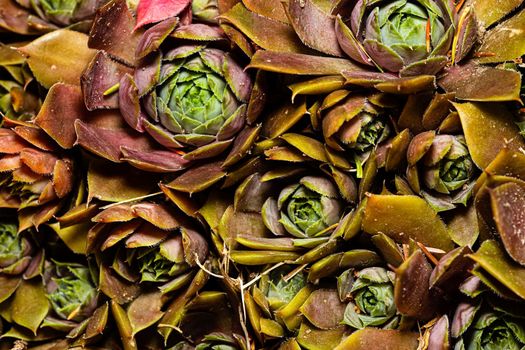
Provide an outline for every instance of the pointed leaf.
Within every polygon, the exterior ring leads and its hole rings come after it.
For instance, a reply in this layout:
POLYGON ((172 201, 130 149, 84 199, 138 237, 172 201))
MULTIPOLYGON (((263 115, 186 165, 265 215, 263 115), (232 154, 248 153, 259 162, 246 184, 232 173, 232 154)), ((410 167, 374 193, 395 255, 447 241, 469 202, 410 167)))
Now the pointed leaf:
POLYGON ((299 75, 336 75, 340 74, 344 71, 355 71, 361 69, 349 60, 345 59, 328 57, 316 56, 298 53, 290 53, 264 50, 259 50, 254 55, 248 67, 261 69, 263 70, 281 73, 299 75))
POLYGON ((523 299, 525 299, 525 268, 516 263, 508 256, 500 245, 496 241, 490 240, 486 240, 480 247, 476 253, 469 256, 480 265, 487 273, 504 286, 523 299))
POLYGON ((446 92, 454 92, 457 99, 463 100, 487 102, 508 101, 519 101, 520 87, 520 74, 516 71, 491 67, 483 66, 471 63, 461 66, 457 65, 449 68, 443 78, 439 80, 438 85, 443 88, 446 92), (476 79, 476 84, 472 84, 472 79, 476 79))
POLYGON ((98 9, 89 37, 88 47, 108 52, 113 57, 129 65, 135 64, 135 50, 141 35, 141 31, 134 31, 135 20, 125 0, 113 0, 98 9))
MULTIPOLYGON (((495 27, 490 29, 484 36, 482 45, 478 50, 478 52, 485 53, 493 53, 493 55, 488 55, 479 59, 479 62, 484 63, 496 63, 515 60, 525 54, 525 31, 522 30, 525 26, 525 11, 521 10, 514 16, 499 24, 495 27)), ((512 6, 512 1, 508 1, 505 5, 512 6)), ((496 9, 500 7, 502 6, 497 6, 496 9)))
POLYGON ((419 197, 410 195, 401 196, 389 195, 371 195, 368 199, 363 220, 363 231, 373 234, 383 233, 391 237, 399 243, 408 243, 410 238, 422 243, 426 246, 441 249, 448 251, 453 248, 453 243, 450 238, 447 228, 443 222, 425 200, 419 197))
POLYGON ((85 107, 80 87, 77 85, 58 83, 51 87, 40 111, 35 119, 35 123, 40 127, 63 148, 72 148, 76 139, 74 124, 75 120, 84 120, 88 118, 88 112, 85 107))
POLYGON ((87 177, 88 185, 88 199, 96 198, 103 201, 116 202, 123 201, 147 195, 154 190, 159 179, 157 176, 145 173, 130 167, 129 165, 121 165, 93 159, 90 163, 87 177))
POLYGON ((27 328, 35 334, 40 324, 47 314, 50 307, 42 282, 38 277, 27 281, 23 281, 17 290, 11 307, 11 314, 14 322, 17 324, 27 328))
POLYGON ((525 141, 519 133, 519 129, 513 122, 513 116, 505 106, 500 104, 464 103, 454 103, 454 107, 458 110, 470 155, 477 166, 483 169, 487 167, 490 163, 503 148, 518 152, 525 148, 525 141))
POLYGON ((133 301, 130 305, 127 312, 128 317, 131 327, 133 336, 152 325, 156 322, 163 316, 163 312, 161 311, 162 303, 161 296, 163 295, 159 292, 152 292, 150 293, 143 294, 133 301))
POLYGON ((162 21, 168 18, 178 16, 182 11, 186 9, 191 2, 191 0, 140 0, 137 9, 137 22, 135 28, 136 29, 145 25, 162 21))
POLYGON ((88 48, 87 44, 88 40, 88 36, 82 33, 65 29, 61 29, 42 36, 33 41, 29 44, 19 49, 23 54, 28 56, 28 63, 32 71, 38 82, 48 89, 55 83, 60 82, 70 84, 79 85, 81 75, 91 61, 97 51, 88 48))
POLYGON ((349 349, 356 350, 368 350, 377 348, 379 343, 383 349, 410 350, 415 350, 418 348, 419 340, 418 342, 419 334, 414 332, 404 332, 396 330, 387 330, 372 328, 363 328, 365 329, 358 330, 342 341, 334 350, 345 350, 349 349))
POLYGON ((521 265, 525 265, 525 187, 515 183, 510 182, 497 187, 490 191, 491 202, 494 218, 502 241, 506 250, 513 259, 521 265))
POLYGON ((330 13, 326 13, 316 6, 315 1, 309 0, 291 0, 288 5, 288 9, 290 21, 295 31, 303 43, 309 47, 326 54, 339 57, 343 54, 336 37, 335 24, 333 17, 330 13))
POLYGON ((193 193, 202 191, 216 183, 226 176, 226 172, 222 170, 220 162, 215 162, 202 165, 192 168, 175 179, 175 180, 165 185, 172 189, 187 193, 193 193))
POLYGON ((270 49, 282 52, 294 52, 305 53, 309 51, 301 42, 297 37, 293 29, 290 25, 265 17, 259 15, 246 9, 242 3, 238 3, 227 12, 221 15, 221 18, 232 24, 257 45, 264 49, 270 49))

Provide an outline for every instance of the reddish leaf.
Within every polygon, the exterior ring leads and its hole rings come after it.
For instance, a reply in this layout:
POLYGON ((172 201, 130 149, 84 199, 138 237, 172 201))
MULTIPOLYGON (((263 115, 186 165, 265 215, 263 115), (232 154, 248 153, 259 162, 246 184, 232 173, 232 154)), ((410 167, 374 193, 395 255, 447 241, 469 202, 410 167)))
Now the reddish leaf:
POLYGON ((3 156, 0 160, 0 172, 3 172, 12 171, 21 167, 22 166, 20 158, 20 156, 16 154, 12 155, 3 155, 3 156))
POLYGON ((57 149, 56 145, 46 134, 43 130, 37 127, 22 126, 18 126, 13 129, 15 133, 23 139, 30 143, 34 146, 42 150, 47 151, 52 151, 57 149))
POLYGON ((12 130, 8 129, 0 129, 0 153, 11 154, 16 154, 18 153, 27 146, 26 142, 19 138, 12 130))
POLYGON ((56 161, 58 160, 53 154, 36 150, 37 149, 25 148, 20 154, 21 161, 27 166, 34 172, 38 174, 52 174, 56 161))
POLYGON ((190 162, 186 160, 181 156, 173 151, 157 150, 150 150, 134 149, 126 147, 121 147, 121 151, 122 155, 121 160, 125 160, 132 165, 138 168, 149 172, 166 173, 179 171, 187 167, 190 162))
POLYGON ((0 0, 0 28, 9 32, 25 35, 41 34, 52 30, 56 28, 55 26, 32 15, 28 10, 17 4, 17 1, 5 0, 0 0))
POLYGON ((105 51, 99 51, 90 64, 84 73, 81 78, 82 92, 83 90, 85 104, 88 110, 92 110, 105 108, 118 108, 119 104, 117 93, 105 95, 106 91, 117 84, 126 73, 132 73, 131 69, 111 59, 105 51))
POLYGON ((79 86, 61 83, 57 83, 51 87, 35 122, 40 127, 63 148, 72 148, 75 142, 76 138, 74 126, 74 121, 78 119, 83 120, 87 118, 87 113, 82 96, 82 92, 79 86))
POLYGON ((168 18, 177 16, 190 4, 191 0, 140 0, 137 9, 137 21, 135 29, 139 28, 147 24, 156 23, 168 18))
POLYGON ((116 0, 108 3, 99 9, 90 32, 88 46, 95 49, 107 51, 111 56, 127 64, 133 65, 135 61, 134 53, 140 36, 140 32, 133 32, 134 19, 132 13, 128 8, 125 0, 116 0))
POLYGON ((136 58, 141 59, 159 48, 162 43, 175 28, 179 22, 177 18, 170 18, 160 23, 159 23, 145 31, 140 40, 137 47, 136 52, 136 58))
POLYGON ((165 205, 159 204, 142 202, 132 206, 134 214, 157 227, 164 230, 173 230, 181 226, 180 218, 176 211, 173 210, 173 207, 165 205))
POLYGON ((151 150, 148 140, 131 129, 117 128, 105 128, 91 125, 78 120, 75 123, 75 129, 77 133, 77 143, 86 149, 102 157, 114 162, 120 163, 121 147, 126 146, 132 149, 140 150, 144 152, 151 150))
POLYGON ((191 169, 166 185, 168 187, 172 189, 186 193, 200 192, 216 183, 226 176, 226 174, 221 167, 221 162, 214 162, 201 165, 191 169))
POLYGON ((73 177, 71 165, 67 162, 63 160, 59 160, 54 164, 52 183, 53 181, 53 186, 56 193, 59 198, 63 198, 72 190, 73 186, 73 177))

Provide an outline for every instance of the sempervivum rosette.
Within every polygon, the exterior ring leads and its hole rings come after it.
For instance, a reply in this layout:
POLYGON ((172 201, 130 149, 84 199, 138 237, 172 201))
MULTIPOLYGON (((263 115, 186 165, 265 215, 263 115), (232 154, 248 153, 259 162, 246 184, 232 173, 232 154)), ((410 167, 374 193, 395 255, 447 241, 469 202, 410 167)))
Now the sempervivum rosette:
POLYGON ((124 77, 119 91, 121 112, 128 123, 138 131, 147 132, 163 146, 184 151, 187 159, 198 159, 216 156, 232 145, 235 136, 242 130, 246 123, 247 103, 250 97, 252 83, 250 78, 230 54, 222 50, 219 44, 224 38, 219 28, 201 24, 190 24, 186 26, 177 26, 178 20, 171 19, 156 25, 145 32, 137 47, 137 56, 139 63, 133 78, 129 75, 124 77), (138 114, 134 107, 140 104, 144 105, 144 111, 138 114), (159 37, 165 40, 151 42, 152 37, 159 37))
MULTIPOLYGON (((50 260, 44 260, 44 243, 37 244, 36 234, 28 230, 19 232, 16 225, 8 222, 2 222, 0 228, 2 247, 0 254, 0 279, 2 283, 0 290, 2 294, 1 304, 7 311, 2 316, 6 321, 2 339, 21 339, 25 341, 40 341, 52 339, 63 340, 67 345, 76 344, 90 344, 99 340, 101 334, 106 329, 108 318, 108 305, 100 299, 95 280, 88 267, 80 263, 69 263, 50 260)), ((45 235, 43 231, 38 235, 45 235)))
POLYGON ((394 287, 395 273, 380 267, 370 267, 359 271, 347 270, 338 277, 338 288, 343 297, 342 300, 350 300, 346 306, 344 318, 344 323, 356 329, 361 329, 370 326, 385 328, 396 328, 399 322, 399 317, 396 315, 397 311, 394 300, 394 287))
POLYGON ((59 325, 62 319, 66 328, 71 323, 67 321, 80 322, 90 317, 98 306, 98 291, 93 279, 92 273, 87 266, 76 263, 68 263, 53 261, 47 263, 44 272, 44 282, 46 290, 46 295, 50 302, 54 315, 48 322, 55 322, 59 325))
POLYGON ((188 300, 184 308, 185 310, 180 320, 180 326, 181 334, 170 349, 196 349, 211 350, 215 349, 234 350, 238 350, 245 349, 247 344, 242 331, 242 327, 239 321, 239 315, 235 310, 235 306, 238 302, 233 300, 227 293, 213 288, 213 283, 210 281, 196 296, 188 300), (204 318, 208 322, 203 322, 204 318))
POLYGON ((416 193, 421 193, 437 211, 452 209, 459 203, 465 205, 471 194, 473 183, 473 177, 476 169, 471 157, 463 136, 458 136, 441 134, 437 136, 433 130, 416 135, 412 140, 408 148, 407 158, 409 166, 407 170, 407 180, 416 193))
POLYGON ((82 97, 88 110, 94 112, 106 109, 117 109, 124 124, 118 127, 96 124, 85 118, 77 122, 76 133, 79 137, 79 144, 92 152, 113 161, 126 161, 143 170, 161 172, 174 172, 189 167, 193 161, 204 160, 226 154, 221 161, 224 166, 231 166, 249 151, 261 128, 254 124, 264 101, 253 87, 257 83, 245 69, 247 59, 237 52, 228 50, 228 40, 221 28, 207 19, 207 14, 196 13, 192 18, 190 3, 165 14, 157 14, 158 8, 149 8, 150 12, 163 18, 158 20, 150 20, 149 14, 138 9, 136 18, 123 0, 114 0, 100 8, 90 34, 89 47, 99 50, 82 76, 82 97), (124 142, 117 143, 114 138, 116 132, 124 142), (111 145, 111 153, 99 140, 111 145), (121 45, 128 40, 129 45, 121 45), (101 134, 98 139, 93 134, 101 134))
MULTIPOLYGON (((416 1, 410 0, 378 1, 369 1, 361 0, 354 5, 349 18, 338 17, 336 28, 337 37, 343 51, 353 59, 361 63, 371 65, 376 64, 382 69, 392 72, 399 72, 403 75, 412 75, 414 71, 420 74, 433 74, 440 70, 448 61, 447 54, 452 45, 456 29, 458 25, 456 12, 453 3, 445 0, 416 1)), ((453 48, 458 60, 468 52, 469 46, 463 47, 463 44, 472 45, 476 38, 475 22, 473 18, 472 9, 468 8, 462 14, 462 31, 457 34, 455 45, 462 44, 458 53, 458 45, 453 48)))
MULTIPOLYGON (((260 265, 298 259, 298 263, 309 263, 320 257, 314 253, 303 260, 300 256, 310 250, 320 249, 324 255, 334 251, 341 242, 330 238, 345 212, 345 208, 352 205, 350 189, 345 187, 353 184, 352 178, 348 174, 338 173, 337 180, 330 175, 321 172, 308 174, 308 168, 291 169, 283 167, 274 171, 253 174, 238 186, 233 203, 228 206, 226 197, 224 202, 228 207, 222 215, 221 221, 215 232, 230 251, 229 255, 236 263, 250 265, 260 265), (245 229, 251 226, 250 230, 245 229)), ((215 227, 213 222, 209 220, 210 226, 215 227)), ((217 204, 209 202, 212 206, 217 204)))
POLYGON ((322 236, 326 229, 338 222, 341 216, 343 209, 343 204, 338 194, 336 186, 327 179, 322 177, 306 176, 301 178, 295 183, 289 185, 283 188, 279 194, 278 198, 268 197, 264 203, 262 209, 262 215, 265 226, 277 236, 282 236, 289 234, 297 238, 312 238, 322 236))
POLYGON ((452 323, 452 336, 458 339, 454 346, 454 350, 467 350, 474 349, 478 350, 505 349, 522 349, 525 344, 525 326, 523 319, 517 318, 504 309, 491 307, 485 308, 475 304, 462 303, 458 307, 452 323), (459 315, 463 312, 463 316, 459 315))
MULTIPOLYGON (((43 310, 47 310, 45 317, 40 324, 36 339, 28 340, 39 340, 39 334, 43 339, 50 338, 57 338, 60 342, 65 337, 68 341, 68 346, 84 346, 94 344, 101 340, 103 334, 109 325, 108 320, 109 305, 104 301, 99 292, 95 272, 87 264, 78 262, 66 262, 51 260, 45 262, 43 270, 43 287, 44 298, 42 299, 39 291, 33 298, 34 305, 26 309, 26 313, 33 308, 33 317, 38 320, 43 310)), ((30 317, 31 313, 25 316, 30 317)))
MULTIPOLYGON (((394 135, 395 130, 390 116, 395 110, 396 105, 390 101, 388 96, 383 94, 371 94, 367 95, 351 93, 348 89, 338 89, 323 97, 321 104, 317 112, 317 117, 322 128, 323 135, 326 142, 333 150, 347 153, 353 160, 357 169, 357 177, 362 178, 362 166, 374 151, 381 145, 386 145, 386 141, 394 135)), ((291 85, 292 91, 303 84, 291 85)))
POLYGON ((520 11, 512 12, 520 3, 513 3, 501 8, 496 0, 489 3, 476 1, 456 4, 448 0, 431 0, 425 1, 411 0, 355 1, 348 3, 320 4, 311 0, 295 0, 288 2, 284 9, 269 10, 261 3, 245 5, 237 4, 221 16, 227 28, 233 27, 232 38, 239 46, 253 51, 262 48, 253 54, 250 66, 263 70, 300 76, 321 76, 310 80, 319 84, 317 88, 332 84, 343 75, 347 84, 376 88, 382 91, 398 94, 407 94, 436 89, 436 83, 448 92, 457 92, 463 99, 479 101, 497 95, 500 100, 508 101, 517 99, 516 85, 519 78, 515 72, 483 64, 501 63, 521 57, 524 52, 519 39, 502 33, 501 28, 520 29, 520 11), (484 89, 472 88, 468 77, 476 74, 482 77, 484 89), (500 12, 494 15, 493 8, 500 8, 500 12), (504 48, 498 44, 504 41, 508 43, 504 48), (274 35, 265 35, 270 30, 274 35), (457 62, 468 63, 459 66, 457 62), (480 27, 488 30, 480 31, 480 27), (446 71, 446 75, 439 74, 446 71))
POLYGON ((525 344, 525 323, 519 311, 524 304, 520 301, 509 299, 505 296, 493 294, 489 287, 480 279, 474 276, 469 276, 459 287, 459 291, 464 295, 458 304, 453 307, 450 320, 448 315, 444 315, 428 324, 425 328, 428 328, 424 335, 425 343, 431 348, 451 347, 455 350, 461 350, 522 349, 525 344))
POLYGON ((181 313, 187 299, 199 290, 206 279, 206 274, 199 273, 200 269, 199 265, 204 264, 208 254, 207 242, 201 234, 195 230, 185 217, 175 209, 165 204, 143 202, 131 205, 121 204, 103 210, 91 220, 96 223, 90 230, 88 236, 88 252, 96 253, 99 266, 100 290, 112 300, 112 313, 123 313, 118 322, 121 335, 130 344, 136 344, 134 337, 137 333, 159 323, 164 324, 167 335, 174 330, 169 326, 178 326, 178 319, 172 313, 181 313), (132 322, 132 335, 126 333, 129 329, 123 326, 121 322, 132 322), (172 300, 174 294, 186 301, 179 307, 169 305, 180 303, 179 299, 172 300), (137 313, 143 309, 144 314, 137 313))
POLYGON ((256 332, 258 339, 263 342, 267 342, 284 337, 289 331, 297 331, 301 320, 297 316, 301 305, 312 291, 311 286, 307 286, 306 275, 303 271, 293 275, 293 269, 290 265, 271 270, 270 274, 262 275, 258 283, 251 288, 250 293, 245 293, 248 314, 250 321, 256 332))
POLYGON ((21 275, 31 265, 38 266, 39 262, 35 262, 35 257, 34 256, 37 252, 36 247, 30 235, 26 232, 22 233, 18 233, 18 228, 16 224, 7 222, 2 222, 0 225, 0 238, 1 242, 0 255, 0 273, 7 275, 21 275))
POLYGON ((304 271, 299 271, 288 265, 272 268, 268 274, 262 274, 260 279, 256 285, 252 287, 250 293, 246 292, 244 294, 249 321, 255 331, 256 339, 262 344, 268 346, 281 342, 286 338, 295 337, 291 340, 298 349, 300 345, 306 348, 322 343, 330 347, 336 346, 349 329, 344 325, 340 324, 343 318, 345 304, 339 298, 337 291, 329 280, 320 289, 308 283, 304 271), (314 306, 322 304, 321 309, 314 306))
MULTIPOLYGON (((92 220, 97 223, 91 230, 90 245, 91 250, 98 250, 109 259, 103 262, 108 269, 125 283, 133 284, 138 283, 149 283, 162 289, 169 288, 171 283, 178 277, 194 275, 196 263, 203 263, 206 258, 208 250, 206 242, 203 237, 188 224, 183 216, 175 210, 166 205, 151 203, 140 203, 129 206, 125 205, 120 205, 109 208, 96 215, 92 220)), ((101 288, 105 292, 112 295, 112 291, 101 288)))
POLYGON ((23 124, 13 127, 0 129, 0 208, 13 208, 18 210, 21 230, 33 226, 38 226, 51 218, 61 208, 63 201, 73 189, 74 177, 74 163, 71 157, 62 151, 55 142, 51 139, 39 128, 31 124, 23 124))
MULTIPOLYGON (((408 337, 400 343, 414 343, 417 333, 407 332, 411 327, 410 322, 404 322, 402 333, 397 330, 400 319, 394 300, 394 273, 378 266, 384 264, 379 257, 365 254, 363 249, 346 251, 347 257, 342 265, 352 268, 339 275, 340 267, 326 267, 330 271, 314 284, 309 282, 305 271, 292 265, 280 265, 267 266, 257 278, 257 284, 244 293, 248 318, 260 343, 270 347, 274 344, 288 344, 294 348, 344 348, 345 337, 360 329, 371 329, 378 330, 378 334, 389 334, 394 338, 401 333, 408 337), (359 279, 359 273, 354 275, 355 271, 362 271, 363 278, 359 279)), ((395 347, 400 342, 396 339, 390 339, 385 343, 395 347)))

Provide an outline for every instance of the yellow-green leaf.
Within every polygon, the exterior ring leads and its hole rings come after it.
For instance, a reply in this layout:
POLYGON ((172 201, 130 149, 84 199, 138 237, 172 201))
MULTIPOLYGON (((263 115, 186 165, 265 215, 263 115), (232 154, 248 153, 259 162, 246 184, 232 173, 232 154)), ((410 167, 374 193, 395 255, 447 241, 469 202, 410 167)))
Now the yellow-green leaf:
POLYGON ((469 151, 474 162, 482 169, 486 168, 490 163, 503 148, 516 151, 525 148, 525 142, 523 138, 519 133, 518 127, 514 124, 512 115, 505 106, 498 104, 474 103, 454 103, 455 108, 458 110, 469 151))
POLYGON ((398 242, 404 243, 408 243, 410 238, 414 240, 422 243, 426 246, 441 249, 448 251, 452 249, 454 245, 450 237, 446 226, 436 213, 425 200, 417 196, 409 195, 402 196, 392 195, 371 195, 368 199, 362 225, 364 231, 371 234, 383 233, 389 236, 398 242))
POLYGON ((42 282, 38 277, 34 279, 22 282, 16 291, 11 310, 13 321, 17 324, 27 328, 35 334, 40 324, 48 313, 50 306, 42 282))
POLYGON ((62 82, 76 85, 80 84, 80 77, 87 66, 97 51, 87 47, 88 36, 82 33, 65 29, 61 29, 41 36, 19 50, 28 57, 28 63, 35 77, 44 87, 49 89, 52 85, 58 82, 62 82))

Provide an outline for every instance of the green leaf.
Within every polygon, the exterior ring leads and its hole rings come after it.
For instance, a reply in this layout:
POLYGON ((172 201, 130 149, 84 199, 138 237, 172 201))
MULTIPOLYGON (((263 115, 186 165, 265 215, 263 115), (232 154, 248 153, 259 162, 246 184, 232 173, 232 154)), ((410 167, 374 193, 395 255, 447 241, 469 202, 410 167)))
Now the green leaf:
POLYGON ((370 326, 382 326, 390 323, 389 321, 393 318, 396 313, 396 306, 394 302, 394 295, 393 276, 389 278, 389 273, 384 268, 376 267, 364 269, 358 272, 356 281, 346 280, 346 283, 351 283, 351 289, 345 297, 351 298, 354 302, 349 302, 345 310, 343 323, 357 329, 361 329, 370 326))

